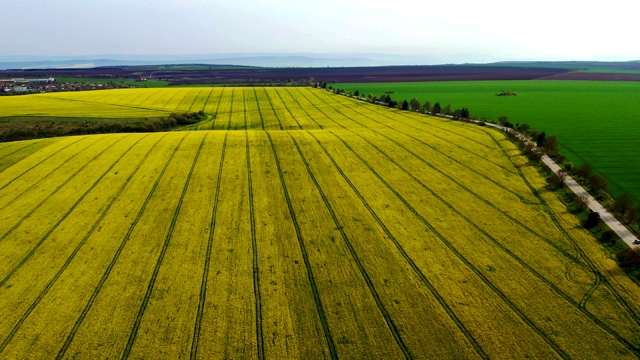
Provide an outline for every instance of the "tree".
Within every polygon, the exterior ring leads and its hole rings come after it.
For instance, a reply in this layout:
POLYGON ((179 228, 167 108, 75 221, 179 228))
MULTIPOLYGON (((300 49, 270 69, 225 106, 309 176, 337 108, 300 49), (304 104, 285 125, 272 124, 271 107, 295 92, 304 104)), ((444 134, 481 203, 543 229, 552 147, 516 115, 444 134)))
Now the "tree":
POLYGON ((550 136, 545 138, 543 142, 543 146, 547 154, 557 154, 559 145, 558 141, 556 137, 557 136, 550 136))
POLYGON ((451 113, 451 107, 449 103, 448 105, 447 105, 443 108, 442 109, 442 113, 446 115, 451 115, 452 111, 451 113))
POLYGON ((618 262, 622 268, 632 268, 637 267, 640 263, 640 250, 636 249, 627 249, 617 255, 618 262))
POLYGON ((353 94, 355 97, 359 97, 360 95, 359 90, 356 90, 353 94))
POLYGON ((523 133, 528 133, 531 128, 530 125, 526 124, 521 124, 518 126, 517 127, 518 131, 522 132, 523 133))
POLYGON ((576 207, 577 212, 582 212, 588 208, 589 198, 587 195, 582 195, 580 196, 576 196, 576 198, 574 202, 576 207))
POLYGON ((415 98, 412 98, 409 103, 410 108, 415 111, 420 109, 421 106, 419 101, 415 98))
POLYGON ((564 174, 566 177, 566 174, 561 171, 558 171, 558 173, 552 175, 548 180, 549 184, 553 187, 558 189, 563 187, 564 185, 564 174))
POLYGON ((431 112, 431 103, 429 101, 425 101, 424 105, 422 107, 423 111, 426 112, 431 112))
POLYGON ((601 219, 599 213, 595 212, 591 210, 585 223, 584 226, 587 229, 591 229, 599 225, 601 219))
POLYGON ((640 207, 636 206, 634 206, 634 207, 628 210, 626 214, 626 218, 628 223, 632 225, 635 224, 640 225, 640 207))
POLYGON ((436 114, 440 114, 441 112, 441 107, 439 102, 436 102, 433 107, 432 110, 432 112, 436 114))
POLYGON ((598 193, 601 191, 606 191, 608 187, 608 183, 607 181, 602 175, 598 174, 593 174, 589 179, 589 184, 593 192, 598 193))
POLYGON ((409 104, 406 99, 405 99, 402 104, 401 107, 402 110, 408 110, 409 108, 409 104))
POLYGON ((536 146, 540 147, 544 145, 544 142, 546 138, 546 133, 544 132, 542 132, 538 134, 536 138, 536 146))
POLYGON ((609 229, 607 229, 601 233, 601 241, 605 243, 612 244, 615 242, 616 233, 613 231, 609 229))
POLYGON ((583 163, 582 165, 574 169, 575 174, 583 178, 588 179, 592 174, 592 169, 588 163, 583 163))
POLYGON ((468 118, 469 118, 470 114, 468 108, 464 108, 464 106, 461 110, 461 112, 460 116, 465 119, 468 118))
POLYGON ((498 118, 498 123, 503 126, 505 126, 505 124, 509 122, 507 116, 502 116, 498 118))
POLYGON ((628 193, 623 193, 616 197, 614 203, 612 204, 612 208, 613 212, 619 215, 626 215, 630 210, 634 209, 634 201, 632 196, 628 193))

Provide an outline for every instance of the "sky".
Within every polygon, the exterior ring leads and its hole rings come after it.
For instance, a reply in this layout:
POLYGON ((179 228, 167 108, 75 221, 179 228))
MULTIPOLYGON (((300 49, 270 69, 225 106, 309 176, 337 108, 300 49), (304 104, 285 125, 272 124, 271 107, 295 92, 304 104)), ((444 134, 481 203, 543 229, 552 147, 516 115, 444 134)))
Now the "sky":
POLYGON ((0 0, 3 30, 0 39, 0 56, 95 56, 107 54, 134 55, 161 55, 285 53, 346 54, 390 54, 400 56, 419 56, 431 63, 469 63, 514 60, 640 60, 636 11, 629 0, 615 0, 592 2, 565 0, 508 1, 498 0, 471 1, 467 0, 412 1, 408 0, 296 0, 240 0, 32 0, 28 1, 0 0))

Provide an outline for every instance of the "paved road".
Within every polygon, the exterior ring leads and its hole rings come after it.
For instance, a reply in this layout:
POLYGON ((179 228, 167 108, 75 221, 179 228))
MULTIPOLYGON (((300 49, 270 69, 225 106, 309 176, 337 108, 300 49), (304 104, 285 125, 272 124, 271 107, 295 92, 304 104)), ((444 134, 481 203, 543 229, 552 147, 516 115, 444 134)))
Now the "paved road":
MULTIPOLYGON (((631 232, 610 213, 594 198, 579 185, 574 179, 569 176, 566 176, 565 183, 577 196, 586 196, 588 200, 587 206, 593 211, 598 213, 603 221, 624 241, 632 248, 638 247, 639 245, 634 244, 634 241, 639 240, 631 232)), ((541 159, 546 166, 555 173, 562 169, 550 158, 546 154, 541 159)))
MULTIPOLYGON (((610 213, 594 198, 571 177, 567 175, 564 181, 570 190, 579 196, 585 196, 587 200, 587 206, 593 211, 598 213, 603 221, 632 249, 639 247, 640 244, 637 245, 633 243, 639 239, 633 234, 620 222, 610 213)), ((541 159, 548 168, 556 174, 561 168, 548 156, 544 155, 541 159)), ((512 131, 514 130, 496 124, 488 123, 484 123, 489 127, 495 128, 505 132, 507 130, 512 131)), ((516 132, 519 139, 526 144, 532 142, 523 135, 516 132)), ((433 115, 453 119, 453 116, 430 113, 433 115)), ((471 122, 478 123, 481 121, 473 120, 467 120, 471 122)))
MULTIPOLYGON (((633 243, 639 239, 632 233, 608 211, 592 196, 571 177, 567 175, 564 181, 568 188, 578 196, 586 196, 588 207, 593 211, 598 213, 603 221, 626 243, 627 243, 631 249, 639 247, 633 243)), ((561 169, 548 155, 543 155, 541 159, 544 164, 552 171, 557 174, 561 169)), ((507 128, 494 124, 486 124, 489 126, 503 131, 507 129, 507 128)), ((525 137, 519 134, 520 140, 526 143, 532 142, 525 137)))

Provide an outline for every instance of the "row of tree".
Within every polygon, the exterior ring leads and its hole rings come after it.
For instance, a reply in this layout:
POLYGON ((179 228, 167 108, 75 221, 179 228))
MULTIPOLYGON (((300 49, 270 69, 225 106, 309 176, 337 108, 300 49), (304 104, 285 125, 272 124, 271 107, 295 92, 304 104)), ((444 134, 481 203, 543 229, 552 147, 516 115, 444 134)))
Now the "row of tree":
MULTIPOLYGON (((605 177, 594 172, 587 162, 578 167, 574 167, 559 151, 559 143, 557 137, 532 129, 530 125, 526 124, 511 123, 507 116, 500 116, 497 123, 507 128, 507 134, 516 138, 522 134, 532 140, 535 144, 519 141, 523 148, 525 154, 532 160, 540 160, 543 154, 547 154, 565 168, 556 174, 552 174, 548 180, 551 185, 557 188, 565 187, 565 178, 570 175, 577 181, 588 188, 595 197, 601 199, 608 197, 608 183, 605 177)), ((452 110, 450 104, 442 107, 438 101, 432 105, 429 101, 422 103, 414 98, 408 101, 404 99, 400 104, 392 98, 390 92, 377 97, 370 94, 364 99, 358 90, 351 94, 342 89, 333 89, 330 85, 328 89, 336 93, 359 98, 370 102, 404 110, 418 111, 433 114, 449 115, 457 119, 469 119, 478 120, 476 116, 470 115, 467 108, 452 110)), ((635 225, 640 227, 640 204, 635 204, 632 195, 625 193, 616 197, 610 205, 610 210, 621 220, 631 226, 635 225)), ((594 230, 594 236, 599 232, 600 240, 605 243, 612 244, 617 241, 617 235, 611 229, 603 228, 603 223, 598 212, 589 211, 583 227, 594 230)), ((640 251, 626 248, 616 253, 619 265, 632 276, 640 279, 640 251)), ((588 196, 579 196, 568 190, 566 193, 576 212, 582 213, 588 209, 588 196)), ((480 119, 479 125, 485 124, 486 119, 480 119)), ((324 88, 328 88, 325 82, 324 88)))
POLYGON ((362 97, 358 89, 353 92, 346 91, 345 89, 335 88, 325 82, 321 82, 317 87, 327 89, 337 94, 354 97, 374 103, 402 110, 408 110, 433 114, 438 114, 447 116, 451 116, 455 119, 463 119, 474 118, 470 115, 469 108, 451 109, 451 105, 441 106, 440 102, 436 102, 432 105, 430 101, 425 101, 423 105, 416 97, 408 101, 405 99, 400 103, 392 98, 390 93, 383 94, 379 97, 369 94, 366 98, 362 97))
MULTIPOLYGON (((507 128, 516 130, 534 140, 536 147, 530 146, 525 149, 525 154, 534 160, 539 160, 543 154, 547 154, 559 163, 564 165, 583 185, 587 185, 598 198, 601 193, 608 191, 608 182, 602 175, 598 174, 592 173, 588 164, 584 164, 579 168, 574 168, 559 151, 559 143, 556 136, 548 136, 544 131, 540 132, 531 128, 529 124, 512 124, 507 116, 502 116, 498 118, 498 124, 507 128)), ((404 100, 400 104, 392 98, 390 93, 385 93, 379 97, 369 94, 366 98, 362 98, 359 89, 352 93, 343 89, 335 88, 328 86, 328 89, 338 94, 356 97, 361 99, 399 109, 451 116, 455 119, 477 119, 477 116, 470 115, 468 108, 464 108, 452 110, 450 105, 442 106, 438 101, 432 105, 428 100, 422 103, 414 97, 410 101, 404 100)), ((321 87, 327 88, 327 84, 323 82, 321 87)))
POLYGON ((74 135, 114 133, 153 132, 166 131, 177 127, 197 123, 207 118, 206 114, 202 111, 197 112, 173 113, 165 118, 151 118, 135 120, 127 119, 118 120, 96 119, 91 119, 91 121, 54 121, 43 123, 29 123, 29 120, 16 121, 15 126, 6 128, 0 131, 0 142, 24 140, 74 135))

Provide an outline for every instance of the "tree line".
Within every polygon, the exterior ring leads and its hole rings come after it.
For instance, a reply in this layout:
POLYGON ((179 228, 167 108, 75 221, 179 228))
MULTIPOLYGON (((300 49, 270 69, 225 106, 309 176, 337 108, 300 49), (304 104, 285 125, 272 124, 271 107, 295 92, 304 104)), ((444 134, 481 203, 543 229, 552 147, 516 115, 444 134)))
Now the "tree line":
POLYGON ((52 121, 44 121, 32 122, 27 118, 17 118, 5 129, 0 131, 0 142, 4 142, 74 135, 114 133, 155 132, 166 131, 178 127, 197 123, 206 119, 207 117, 203 110, 198 112, 172 113, 167 117, 139 119, 124 119, 112 120, 102 119, 86 121, 71 119, 66 120, 52 119, 52 121))
MULTIPOLYGON (((517 142, 525 155, 533 162, 538 163, 545 153, 563 168, 556 174, 550 174, 547 180, 552 187, 558 189, 565 188, 565 179, 569 175, 599 200, 619 219, 633 230, 634 226, 640 229, 640 204, 635 204, 633 197, 627 193, 621 194, 614 198, 608 193, 608 182, 604 176, 594 172, 588 162, 575 167, 560 151, 560 145, 557 137, 534 129, 528 124, 512 123, 507 116, 500 116, 496 122, 470 114, 468 108, 461 108, 452 110, 451 105, 442 106, 438 101, 432 104, 429 100, 422 103, 416 99, 398 101, 392 98, 392 91, 378 96, 368 94, 365 98, 358 89, 354 93, 333 86, 321 81, 316 87, 324 88, 338 94, 354 97, 376 104, 407 111, 413 111, 436 115, 444 115, 454 119, 475 120, 480 125, 484 125, 488 122, 499 124, 507 129, 506 133, 516 139, 521 133, 532 142, 522 142, 519 138, 517 142)), ((625 246, 616 246, 620 241, 616 234, 603 223, 599 214, 588 209, 588 200, 585 195, 581 197, 566 188, 565 199, 576 215, 582 217, 584 227, 589 230, 604 243, 618 250, 613 250, 620 266, 632 276, 640 280, 640 250, 633 250, 625 246)))

